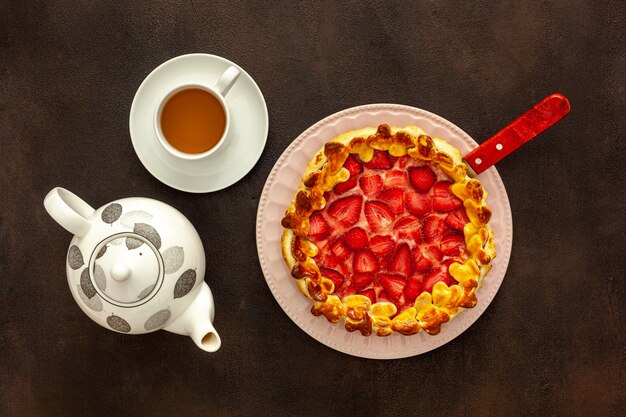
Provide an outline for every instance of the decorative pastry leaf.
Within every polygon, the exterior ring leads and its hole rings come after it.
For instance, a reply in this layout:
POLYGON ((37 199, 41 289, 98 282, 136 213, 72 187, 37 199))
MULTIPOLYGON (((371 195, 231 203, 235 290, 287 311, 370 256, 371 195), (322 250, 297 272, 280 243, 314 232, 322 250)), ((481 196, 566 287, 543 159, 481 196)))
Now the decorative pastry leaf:
POLYGON ((107 318, 107 324, 113 329, 120 332, 126 333, 130 332, 131 328, 128 322, 119 316, 112 315, 108 317, 107 318))
POLYGON ((128 237, 125 239, 125 243, 128 249, 130 250, 135 249, 139 247, 143 244, 143 241, 136 238, 130 237, 128 237))
POLYGON ((184 260, 184 252, 182 247, 178 246, 174 246, 167 249, 163 252, 162 257, 163 257, 165 273, 167 274, 174 273, 182 267, 184 260))
POLYGON ((133 229, 135 223, 150 223, 154 216, 144 211, 138 210, 128 212, 121 217, 120 222, 123 226, 129 229, 133 229))
POLYGON ((106 207, 103 211, 101 215, 102 220, 106 223, 111 224, 120 218, 122 211, 122 206, 117 203, 112 203, 106 207))
POLYGON ((106 277, 105 273, 103 269, 100 265, 95 265, 93 274, 96 285, 100 290, 105 291, 106 289, 106 277))
POLYGON ((190 292, 193 287, 195 283, 196 277, 196 272, 192 269, 188 269, 180 276, 175 285, 174 292, 174 298, 179 298, 184 296, 190 292))
POLYGON ((106 253, 108 245, 104 245, 100 250, 96 256, 96 259, 98 259, 104 255, 106 253))
POLYGON ((161 245, 161 240, 160 236, 156 230, 150 225, 145 223, 135 223, 133 231, 137 234, 144 237, 148 240, 159 250, 161 245))
POLYGON ((71 268, 75 270, 79 268, 83 265, 84 265, 84 262, 82 254, 80 250, 76 245, 72 245, 69 250, 68 255, 68 263, 71 268))
POLYGON ((79 284, 77 287, 78 289, 78 293, 82 301, 91 309, 98 312, 98 311, 102 311, 103 307, 102 301, 101 299, 97 294, 93 297, 91 299, 86 296, 83 291, 79 284))
POLYGON ((96 295, 96 290, 92 283, 89 275, 88 268, 85 268, 82 272, 80 278, 80 285, 85 295, 90 299, 95 295, 96 295))
POLYGON ((140 300, 148 296, 148 295, 153 289, 155 285, 150 285, 140 292, 140 294, 136 297, 140 300))
POLYGON ((161 327, 169 320, 171 316, 171 311, 168 309, 158 311, 153 315, 145 322, 144 327, 148 331, 157 329, 161 327))

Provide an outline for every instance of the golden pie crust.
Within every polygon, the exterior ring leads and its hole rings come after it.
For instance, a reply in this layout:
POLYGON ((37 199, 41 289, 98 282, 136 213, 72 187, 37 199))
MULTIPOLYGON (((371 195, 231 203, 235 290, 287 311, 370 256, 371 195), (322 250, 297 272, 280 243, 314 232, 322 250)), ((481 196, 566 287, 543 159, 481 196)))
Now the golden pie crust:
POLYGON ((343 320, 347 331, 358 331, 365 336, 371 335, 386 336, 396 332, 406 335, 416 334, 421 329, 432 335, 438 334, 442 326, 465 308, 473 308, 477 303, 476 291, 491 267, 495 254, 493 230, 488 224, 492 213, 486 202, 487 194, 479 180, 469 177, 460 151, 442 139, 432 138, 421 129, 414 126, 399 128, 382 124, 377 128, 369 127, 344 133, 329 141, 312 159, 306 168, 297 192, 283 219, 282 253, 294 279, 302 293, 314 302, 310 312, 317 316, 323 315, 331 324, 343 320), (332 190, 338 184, 349 180, 350 174, 343 165, 350 154, 356 154, 365 164, 372 159, 375 150, 386 151, 393 157, 408 156, 427 165, 440 167, 453 183, 450 189, 463 203, 469 221, 463 231, 468 258, 462 263, 453 263, 448 267, 449 274, 459 283, 448 286, 443 282, 437 282, 431 292, 422 292, 415 300, 414 304, 399 313, 396 305, 390 302, 372 302, 367 296, 355 294, 341 298, 334 294, 334 283, 322 275, 315 259, 318 252, 317 246, 307 238, 309 230, 309 218, 314 211, 323 209, 326 204, 324 193, 332 190))

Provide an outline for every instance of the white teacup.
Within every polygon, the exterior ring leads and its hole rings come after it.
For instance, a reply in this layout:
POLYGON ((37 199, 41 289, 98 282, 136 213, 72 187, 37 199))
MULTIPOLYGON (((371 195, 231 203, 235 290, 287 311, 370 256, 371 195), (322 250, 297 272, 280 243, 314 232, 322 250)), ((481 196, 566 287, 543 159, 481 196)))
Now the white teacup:
POLYGON ((229 139, 230 119, 230 113, 224 98, 241 73, 235 66, 230 66, 222 73, 214 86, 200 83, 186 83, 178 85, 167 92, 159 101, 154 114, 154 131, 161 145, 168 152, 175 157, 186 160, 196 160, 205 158, 216 153, 225 146, 229 139))

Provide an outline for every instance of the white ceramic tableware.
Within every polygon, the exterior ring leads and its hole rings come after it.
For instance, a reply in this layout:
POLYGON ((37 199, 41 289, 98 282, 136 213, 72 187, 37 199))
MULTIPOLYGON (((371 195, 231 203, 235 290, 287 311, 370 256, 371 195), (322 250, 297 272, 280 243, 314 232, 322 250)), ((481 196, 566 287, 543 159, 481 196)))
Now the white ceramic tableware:
POLYGON ((146 169, 158 180, 169 186, 182 191, 197 193, 217 191, 232 185, 244 177, 253 167, 261 156, 266 143, 268 132, 268 116, 266 104, 260 89, 250 75, 238 65, 224 58, 208 54, 189 54, 176 57, 160 65, 147 76, 138 89, 132 103, 129 120, 129 126, 132 143, 137 156, 146 169), (154 128, 154 117, 164 97, 174 89, 182 85, 194 84, 208 86, 216 85, 220 76, 230 67, 234 67, 240 71, 239 78, 234 82, 224 98, 230 116, 229 132, 218 152, 199 159, 192 160, 179 158, 166 150, 160 143, 154 128))
POLYGON ((213 85, 198 83, 185 83, 175 86, 160 99, 158 105, 155 109, 153 121, 155 134, 162 146, 171 154, 175 157, 185 160, 197 160, 205 158, 217 153, 226 145, 231 136, 229 135, 230 121, 230 112, 225 97, 241 73, 239 69, 234 66, 230 66, 220 75, 217 82, 213 85), (168 100, 176 94, 187 89, 200 89, 210 94, 218 100, 224 112, 225 118, 225 126, 224 131, 215 145, 207 151, 200 153, 188 153, 180 151, 171 145, 163 133, 161 127, 161 115, 164 107, 168 100))
POLYGON ((134 197, 117 200, 96 210, 70 191, 57 187, 50 191, 43 202, 46 210, 60 225, 74 235, 69 248, 66 261, 67 278, 74 299, 89 317, 107 329, 130 334, 146 333, 161 329, 191 337, 198 347, 210 353, 220 348, 221 340, 212 323, 215 313, 213 297, 208 285, 204 282, 205 256, 201 240, 192 224, 178 211, 167 204, 151 199, 134 197))

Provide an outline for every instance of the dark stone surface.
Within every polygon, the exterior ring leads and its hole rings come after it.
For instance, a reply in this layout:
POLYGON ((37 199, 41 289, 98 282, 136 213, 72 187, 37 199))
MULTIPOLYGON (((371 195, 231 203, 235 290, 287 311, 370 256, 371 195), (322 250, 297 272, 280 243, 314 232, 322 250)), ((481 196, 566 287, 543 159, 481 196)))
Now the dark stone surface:
POLYGON ((172 416, 451 415, 624 416, 626 337, 624 159, 626 122, 626 10, 622 2, 575 0, 544 2, 389 2, 190 2, 2 2, 0 8, 0 298, 0 416, 172 416), (506 280, 486 313, 460 337, 428 354, 402 360, 376 361, 350 357, 319 344, 293 324, 273 298, 263 278, 256 254, 254 225, 258 199, 267 176, 280 154, 304 129, 325 116, 351 106, 382 101, 425 108, 456 123, 480 143, 552 91, 566 94, 573 104, 569 117, 499 165, 512 207, 515 228, 513 250, 506 280), (164 331, 135 337, 108 331, 89 320, 74 303, 66 283, 64 265, 70 237, 43 209, 42 199, 54 185, 69 188, 95 207, 121 197, 138 195, 160 199, 183 211, 198 229, 208 254, 207 277, 218 303, 215 324, 224 342, 216 354, 203 353, 188 339, 164 331), (146 75, 162 61, 191 51, 218 54, 237 62, 253 76, 266 97, 270 118, 269 139, 260 161, 243 180, 223 191, 195 196, 169 188, 150 176, 134 154, 128 131, 128 115, 134 93, 146 75))

